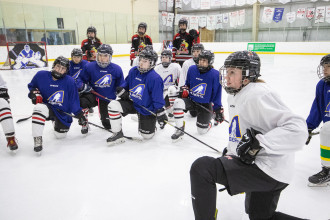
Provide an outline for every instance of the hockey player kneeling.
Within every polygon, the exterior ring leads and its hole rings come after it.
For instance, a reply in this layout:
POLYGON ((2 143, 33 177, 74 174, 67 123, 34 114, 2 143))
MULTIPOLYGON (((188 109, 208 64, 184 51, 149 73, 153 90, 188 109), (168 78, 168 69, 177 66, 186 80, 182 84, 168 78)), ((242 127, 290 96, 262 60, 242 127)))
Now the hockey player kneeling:
POLYGON ((224 121, 224 116, 221 101, 221 92, 222 88, 219 82, 219 72, 213 68, 214 55, 211 51, 205 50, 199 54, 198 65, 194 65, 189 68, 185 85, 180 88, 179 98, 174 102, 174 115, 176 126, 182 129, 180 130, 177 129, 171 137, 174 142, 178 141, 184 134, 183 130, 185 129, 184 115, 184 111, 193 110, 197 111, 197 122, 196 122, 198 133, 203 134, 207 133, 211 127, 212 111, 216 114, 215 120, 221 123, 224 121), (212 109, 212 103, 214 104, 212 109))
POLYGON ((292 113, 275 92, 270 89, 263 80, 257 79, 260 75, 260 60, 256 52, 240 51, 229 55, 220 71, 221 75, 220 79, 223 87, 228 92, 228 100, 230 124, 229 131, 229 142, 223 156, 218 158, 208 157, 201 157, 192 164, 190 172, 192 202, 195 216, 195 220, 215 220, 217 212, 216 206, 217 196, 216 183, 224 185, 230 195, 235 195, 245 191, 245 210, 251 220, 296 220, 301 219, 276 211, 277 206, 282 190, 286 188, 293 176, 295 159, 295 152, 302 148, 307 137, 306 124, 303 118, 292 113))
POLYGON ((112 145, 125 141, 122 129, 122 115, 124 116, 128 114, 138 114, 139 132, 144 139, 149 139, 153 137, 155 133, 156 123, 157 119, 161 129, 164 128, 167 117, 164 107, 165 103, 163 96, 163 80, 154 70, 158 57, 157 53, 152 50, 143 50, 140 54, 138 67, 131 68, 123 84, 117 88, 117 96, 120 100, 110 102, 108 106, 111 126, 113 135, 107 139, 107 144, 112 145), (156 114, 151 114, 152 111, 156 114))
POLYGON ((43 148, 42 141, 42 136, 45 123, 46 120, 52 120, 54 125, 55 134, 56 138, 64 138, 69 130, 72 121, 72 117, 66 114, 74 113, 78 119, 81 126, 86 126, 87 121, 80 106, 78 92, 73 78, 67 75, 69 68, 69 60, 63 56, 59 56, 54 62, 51 71, 39 71, 28 85, 29 91, 30 89, 29 97, 35 105, 32 116, 32 133, 34 140, 34 151, 40 154, 43 148))

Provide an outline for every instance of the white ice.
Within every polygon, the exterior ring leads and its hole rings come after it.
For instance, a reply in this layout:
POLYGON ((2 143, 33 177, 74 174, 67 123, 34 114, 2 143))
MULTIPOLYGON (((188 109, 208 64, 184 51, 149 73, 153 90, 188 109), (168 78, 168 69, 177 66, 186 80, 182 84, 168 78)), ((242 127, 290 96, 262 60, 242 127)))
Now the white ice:
MULTIPOLYGON (((5 137, 0 130, 0 220, 68 220, 134 220, 194 220, 190 196, 190 188, 189 169, 194 160, 205 155, 216 157, 221 156, 216 152, 186 135, 182 141, 172 144, 170 137, 174 131, 173 127, 167 125, 164 130, 158 129, 153 139, 142 143, 127 141, 123 144, 111 147, 106 146, 106 140, 111 133, 92 126, 87 138, 82 136, 77 121, 74 122, 66 138, 59 140, 54 137, 51 123, 47 121, 44 133, 44 151, 40 158, 33 153, 33 140, 31 134, 31 119, 15 125, 19 148, 15 156, 7 152, 5 137)), ((266 55, 260 55, 262 63, 261 78, 277 91, 288 106, 296 113, 307 118, 315 93, 315 87, 318 81, 316 70, 322 56, 266 55)), ((282 192, 277 210, 300 217, 316 220, 330 219, 330 188, 308 188, 307 183, 308 177, 321 170, 319 136, 314 136, 310 144, 296 154, 296 171, 292 184, 282 192)), ((1 71, 0 73, 7 82, 11 99, 11 107, 15 121, 32 114, 33 105, 27 96, 28 92, 27 85, 38 70, 1 71)), ((219 212, 218 219, 231 220, 239 220, 246 217, 244 213, 244 195, 230 196, 225 192, 218 193, 217 206, 219 212)), ((186 115, 186 131, 220 151, 226 146, 228 135, 228 124, 224 123, 211 129, 206 135, 198 135, 194 118, 186 115)), ((126 136, 138 136, 137 123, 128 116, 123 119, 123 130, 126 136)), ((122 66, 125 76, 129 69, 129 58, 114 58, 113 62, 122 66)), ((215 68, 221 67, 228 54, 216 54, 215 68)), ((98 115, 98 111, 95 107, 95 113, 89 120, 94 123, 101 125, 98 115)), ((223 91, 223 105, 227 110, 226 95, 223 91)))

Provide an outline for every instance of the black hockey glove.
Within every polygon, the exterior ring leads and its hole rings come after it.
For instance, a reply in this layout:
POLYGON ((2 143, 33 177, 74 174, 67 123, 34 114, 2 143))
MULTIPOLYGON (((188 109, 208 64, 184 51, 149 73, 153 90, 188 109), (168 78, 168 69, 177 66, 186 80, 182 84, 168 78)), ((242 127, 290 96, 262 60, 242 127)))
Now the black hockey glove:
POLYGON ((34 89, 32 89, 29 94, 30 95, 28 95, 34 105, 35 104, 42 103, 43 101, 43 97, 41 95, 40 91, 36 88, 34 89))
POLYGON ((225 119, 224 115, 224 111, 223 107, 220 107, 214 111, 215 115, 215 116, 214 120, 219 123, 222 123, 225 119))
POLYGON ((161 129, 163 129, 165 127, 166 123, 165 121, 169 121, 168 120, 165 109, 164 108, 160 108, 162 109, 157 110, 156 114, 158 123, 159 123, 161 129))
POLYGON ((313 135, 312 133, 313 129, 308 129, 308 136, 307 140, 305 144, 308 145, 309 144, 311 139, 313 135))
POLYGON ((179 92, 179 96, 177 97, 182 98, 187 98, 189 94, 189 87, 187 86, 181 86, 179 92))
POLYGON ((79 125, 84 126, 86 126, 88 122, 85 116, 83 111, 79 112, 76 116, 78 120, 79 125))
POLYGON ((226 156, 226 155, 228 151, 226 146, 223 150, 222 155, 222 156, 226 156))
POLYGON ((198 32, 194 29, 191 29, 189 32, 190 36, 191 35, 196 41, 199 35, 198 32))
POLYGON ((236 151, 238 156, 240 157, 241 161, 249 165, 254 163, 256 156, 260 150, 261 148, 259 141, 256 139, 256 135, 259 134, 261 134, 262 133, 252 128, 251 129, 247 129, 240 142, 238 143, 236 151))
POLYGON ((116 93, 117 97, 122 98, 120 99, 126 101, 130 100, 129 96, 129 92, 128 92, 122 87, 117 87, 116 89, 116 93))
POLYGON ((93 88, 89 85, 84 83, 80 89, 79 93, 89 93, 92 89, 93 88))
POLYGON ((0 98, 3 98, 8 101, 9 97, 10 98, 8 93, 8 89, 6 88, 0 88, 0 98))

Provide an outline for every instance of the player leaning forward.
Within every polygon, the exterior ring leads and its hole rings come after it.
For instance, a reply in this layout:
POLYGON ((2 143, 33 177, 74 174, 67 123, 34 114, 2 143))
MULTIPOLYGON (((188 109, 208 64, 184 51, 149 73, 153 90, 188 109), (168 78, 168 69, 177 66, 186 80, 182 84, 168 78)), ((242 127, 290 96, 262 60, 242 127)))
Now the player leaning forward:
POLYGON ((6 83, 0 75, 0 121, 8 143, 7 146, 11 151, 16 151, 18 148, 15 138, 15 132, 11 110, 9 103, 9 98, 8 89, 6 83))
POLYGON ((117 88, 117 95, 121 100, 110 102, 108 107, 112 132, 115 133, 107 139, 108 144, 111 145, 125 141, 122 130, 122 115, 133 114, 138 114, 139 122, 139 132, 143 138, 148 139, 152 138, 155 132, 156 118, 161 128, 164 128, 167 118, 164 106, 165 102, 163 96, 163 80, 154 70, 158 57, 157 53, 152 50, 144 50, 140 53, 139 60, 139 66, 131 68, 123 84, 117 88))
POLYGON ((312 131, 318 127, 323 120, 323 125, 320 131, 321 162, 322 170, 313 176, 309 177, 310 186, 323 186, 330 185, 330 53, 321 59, 319 67, 317 72, 320 79, 316 87, 316 96, 313 103, 311 108, 310 113, 306 121, 308 127, 309 137, 306 143, 308 145, 312 135, 312 131))
POLYGON ((34 138, 34 152, 41 152, 43 148, 42 143, 42 136, 45 123, 46 120, 52 120, 54 123, 54 133, 57 138, 64 138, 69 130, 73 118, 65 113, 73 113, 79 120, 79 124, 86 127, 87 121, 80 106, 78 92, 73 78, 67 75, 69 68, 69 60, 63 56, 59 56, 54 62, 51 71, 39 71, 28 85, 29 91, 30 89, 29 97, 35 105, 32 116, 32 134, 34 138))
POLYGON ((293 175, 294 167, 294 153, 303 147, 307 137, 306 123, 303 118, 292 113, 275 92, 270 89, 262 80, 258 79, 260 68, 260 59, 256 53, 245 51, 232 53, 225 61, 225 65, 221 69, 221 84, 229 95, 228 100, 230 124, 229 133, 229 142, 224 151, 224 156, 218 158, 202 157, 196 160, 192 165, 190 172, 192 200, 194 212, 196 220, 214 220, 216 215, 216 198, 217 194, 216 183, 224 185, 231 196, 242 192, 246 192, 245 205, 245 210, 250 219, 262 219, 266 220, 285 219, 300 219, 275 211, 281 191, 287 187, 293 175))

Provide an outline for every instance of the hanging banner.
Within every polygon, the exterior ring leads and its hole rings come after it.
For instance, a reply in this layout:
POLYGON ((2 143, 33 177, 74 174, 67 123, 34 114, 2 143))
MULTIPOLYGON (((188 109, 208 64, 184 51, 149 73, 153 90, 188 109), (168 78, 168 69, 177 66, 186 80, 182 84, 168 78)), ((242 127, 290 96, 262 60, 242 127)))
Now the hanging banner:
POLYGON ((238 26, 244 25, 245 21, 245 9, 241 10, 238 11, 239 16, 238 21, 238 26))
POLYGON ((313 19, 315 12, 315 8, 307 8, 306 17, 309 21, 310 20, 313 19))
POLYGON ((166 26, 171 27, 173 27, 174 13, 168 13, 167 22, 166 26))
POLYGON ((268 7, 264 7, 263 15, 262 18, 262 22, 265 23, 271 23, 272 21, 273 14, 274 12, 274 8, 268 7))
POLYGON ((242 6, 246 4, 246 0, 236 0, 236 5, 238 6, 242 6))
POLYGON ((199 26, 203 28, 204 27, 206 27, 207 23, 207 16, 200 16, 199 19, 199 26))
POLYGON ((293 23, 295 21, 296 17, 296 13, 294 12, 290 12, 286 14, 287 22, 289 23, 293 23))
POLYGON ((199 17, 197 16, 190 16, 190 20, 189 18, 190 24, 189 29, 193 29, 198 30, 199 24, 199 17))
POLYGON ((228 23, 229 17, 228 18, 228 13, 224 13, 223 16, 223 23, 228 23))
POLYGON ((315 19, 315 23, 323 23, 325 18, 325 6, 321 6, 316 8, 315 19))
POLYGON ((221 1, 219 0, 211 0, 211 7, 220 7, 221 5, 221 1))
POLYGON ((222 23, 222 14, 218 14, 217 16, 216 14, 216 29, 222 29, 223 28, 222 23))
POLYGON ((273 20, 277 23, 282 20, 283 12, 284 12, 284 8, 276 8, 275 7, 274 12, 273 20))
POLYGON ((200 9, 200 4, 201 4, 200 0, 192 0, 191 3, 191 8, 196 9, 200 9))
POLYGON ((326 19, 325 19, 327 23, 330 23, 330 5, 328 6, 326 6, 326 19))
POLYGON ((167 0, 167 7, 173 8, 173 4, 174 4, 173 0, 167 0))
POLYGON ((182 0, 175 0, 175 8, 180 8, 181 10, 182 6, 182 0))
POLYGON ((280 3, 285 4, 291 1, 292 0, 279 0, 280 3))
POLYGON ((163 17, 161 17, 162 21, 162 25, 165 26, 166 26, 167 22, 167 19, 168 13, 163 11, 162 12, 161 16, 163 17))
POLYGON ((232 12, 230 12, 229 15, 230 27, 235 28, 237 27, 238 19, 238 12, 236 11, 232 12))
POLYGON ((298 8, 297 11, 297 18, 301 19, 305 18, 306 9, 304 8, 298 8))
POLYGON ((216 16, 214 15, 211 15, 207 16, 207 24, 206 28, 209 30, 213 30, 215 29, 216 21, 216 16))
POLYGON ((256 0, 246 0, 247 4, 252 5, 256 3, 258 1, 256 0))
POLYGON ((236 0, 225 0, 225 6, 229 6, 230 7, 235 5, 236 0))
POLYGON ((182 16, 181 14, 176 14, 174 24, 177 25, 178 25, 178 23, 182 16))
POLYGON ((200 0, 200 9, 210 9, 210 3, 211 5, 210 1, 211 0, 200 0))
POLYGON ((186 6, 187 5, 192 1, 190 0, 183 0, 183 2, 186 6))

